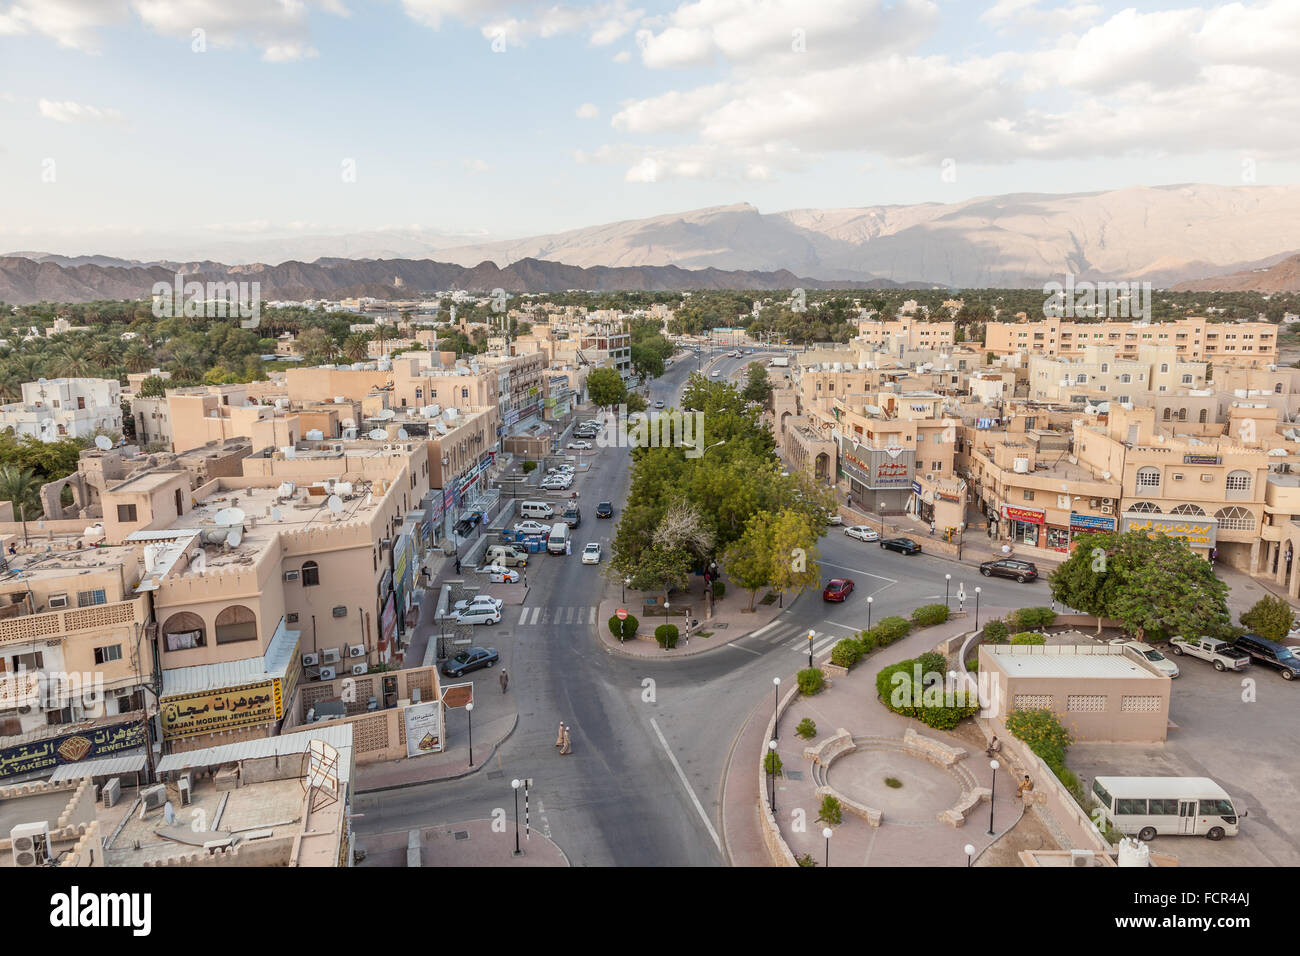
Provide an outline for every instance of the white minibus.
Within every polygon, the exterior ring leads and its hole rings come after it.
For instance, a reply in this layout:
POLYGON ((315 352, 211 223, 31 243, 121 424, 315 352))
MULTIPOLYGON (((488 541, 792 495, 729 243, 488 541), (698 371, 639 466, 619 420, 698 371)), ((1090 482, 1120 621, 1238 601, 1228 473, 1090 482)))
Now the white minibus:
POLYGON ((1104 817, 1118 832, 1148 841, 1161 834, 1180 835, 1203 835, 1214 841, 1238 834, 1238 819, 1246 816, 1222 787, 1207 777, 1135 777, 1097 776, 1092 784, 1093 797, 1104 817))

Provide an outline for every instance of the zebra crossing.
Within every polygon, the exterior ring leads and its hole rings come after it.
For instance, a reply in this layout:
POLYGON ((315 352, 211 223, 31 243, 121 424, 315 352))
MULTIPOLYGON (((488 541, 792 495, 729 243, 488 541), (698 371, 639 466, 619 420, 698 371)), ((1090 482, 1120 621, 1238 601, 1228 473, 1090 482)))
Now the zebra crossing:
POLYGON ((525 606, 520 608, 520 613, 514 624, 518 627, 531 626, 596 624, 597 606, 559 607, 537 606, 525 606))
POLYGON ((778 647, 787 651, 806 653, 808 649, 808 638, 809 630, 813 631, 813 653, 815 658, 828 653, 839 640, 853 635, 851 629, 832 626, 834 633, 790 622, 778 623, 768 628, 761 629, 750 637, 773 648, 778 647))

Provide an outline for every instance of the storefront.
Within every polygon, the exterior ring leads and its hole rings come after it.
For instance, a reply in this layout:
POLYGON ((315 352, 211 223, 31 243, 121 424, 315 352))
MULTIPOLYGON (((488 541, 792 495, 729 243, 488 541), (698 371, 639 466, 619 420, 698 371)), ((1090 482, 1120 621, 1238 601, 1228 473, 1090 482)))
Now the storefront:
POLYGON ((1071 513, 1070 518, 1070 541, 1071 547, 1081 536, 1096 532, 1113 532, 1116 527, 1116 521, 1114 517, 1086 515, 1071 513))
POLYGON ((884 510, 896 514, 915 510, 915 452, 901 447, 871 448, 840 436, 840 452, 838 456, 839 478, 848 482, 850 499, 870 511, 884 510))
POLYGON ((1123 517, 1123 531, 1128 532, 1140 532, 1152 537, 1160 535, 1181 538, 1195 551, 1206 557, 1217 545, 1217 518, 1205 516, 1190 518, 1185 517, 1139 513, 1126 513, 1123 517))
POLYGON ((1045 525, 1045 511, 1002 505, 1002 517, 1007 523, 1009 539, 1014 543, 1034 547, 1038 546, 1042 529, 1045 525))

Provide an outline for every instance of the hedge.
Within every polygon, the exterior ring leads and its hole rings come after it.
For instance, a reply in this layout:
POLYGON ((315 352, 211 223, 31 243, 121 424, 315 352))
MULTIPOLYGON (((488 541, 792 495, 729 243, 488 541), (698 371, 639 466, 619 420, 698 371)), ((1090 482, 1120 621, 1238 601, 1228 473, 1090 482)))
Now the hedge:
POLYGON ((615 638, 620 638, 625 635, 629 639, 636 635, 639 622, 637 618, 629 614, 625 622, 619 620, 616 614, 609 619, 609 627, 610 631, 615 638))
POLYGON ((1013 635, 1010 639, 1010 644, 1015 645, 1043 645, 1047 642, 1044 634, 1032 632, 1023 632, 1013 635))
POLYGON ((912 614, 912 621, 919 627, 931 626, 943 623, 949 619, 950 611, 946 604, 930 604, 916 608, 912 614))
POLYGON ((849 669, 860 660, 864 653, 861 642, 852 638, 846 638, 836 643, 832 650, 830 658, 832 664, 849 669))
POLYGON ((1008 622, 1008 626, 1019 632, 1040 630, 1053 624, 1057 616, 1056 612, 1049 607, 1040 607, 1026 607, 1018 609, 1011 614, 1008 622))
POLYGON ((907 619, 897 616, 891 616, 883 619, 872 628, 870 633, 874 635, 877 647, 884 647, 906 636, 911 631, 911 624, 907 619))
POLYGON ((656 640, 661 647, 671 648, 675 647, 679 636, 679 631, 676 625, 670 624, 663 624, 656 628, 654 634, 656 640))
POLYGON ((800 692, 806 696, 812 696, 824 689, 825 683, 823 672, 818 668, 806 668, 797 672, 797 681, 800 692))
POLYGON ((1008 731, 1027 746, 1060 776, 1059 770, 1065 769, 1066 752, 1073 740, 1052 709, 1017 709, 1008 714, 1005 722, 1008 731))
POLYGON ((1007 624, 1000 619, 994 619, 986 623, 983 629, 983 637, 986 643, 1004 643, 1007 639, 1009 631, 1007 624))
MULTIPOLYGON (((958 706, 958 698, 944 692, 939 703, 925 703, 924 688, 917 686, 914 670, 919 664, 923 679, 927 674, 938 673, 946 677, 947 659, 936 652, 930 652, 920 657, 900 662, 882 669, 877 675, 876 685, 879 698, 888 709, 903 716, 915 719, 934 729, 950 730, 962 720, 975 715, 979 709, 978 701, 970 705, 958 706)), ((931 689, 929 694, 934 695, 937 690, 931 689)))

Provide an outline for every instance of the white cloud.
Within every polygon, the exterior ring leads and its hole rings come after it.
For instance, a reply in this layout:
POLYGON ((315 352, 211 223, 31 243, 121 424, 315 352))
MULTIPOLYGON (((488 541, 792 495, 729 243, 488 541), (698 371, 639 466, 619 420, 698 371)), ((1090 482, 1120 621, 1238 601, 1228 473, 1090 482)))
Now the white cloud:
POLYGON ((599 115, 599 109, 594 103, 584 103, 577 108, 575 115, 581 119, 596 119, 599 115))
POLYGON ((403 10, 414 20, 433 29, 439 29, 445 20, 452 19, 471 26, 479 26, 484 37, 490 40, 503 39, 507 47, 524 45, 532 38, 546 39, 566 34, 586 32, 590 45, 603 46, 611 44, 630 32, 643 15, 643 10, 629 8, 625 0, 609 0, 588 6, 568 6, 544 0, 402 0, 403 10))
POLYGON ((1086 0, 1073 0, 1057 7, 1042 9, 1040 0, 999 0, 983 13, 979 19, 1006 30, 1031 30, 1043 33, 1061 33, 1071 31, 1096 21, 1104 12, 1102 7, 1086 0))
POLYGON ((463 159, 463 168, 472 174, 479 174, 488 171, 490 167, 486 161, 481 158, 467 158, 463 159))
POLYGON ((98 122, 119 123, 123 121, 122 113, 115 109, 105 109, 77 103, 73 101, 53 101, 42 98, 38 104, 40 114, 46 118, 63 123, 98 122))
POLYGON ((629 63, 631 59, 631 55, 630 51, 625 50, 615 54, 612 61, 619 64, 629 63))
POLYGON ((98 33, 101 28, 121 23, 127 19, 127 0, 15 0, 4 8, 0 8, 0 36, 9 35, 41 34, 53 38, 61 46, 91 52, 99 51, 98 33))

